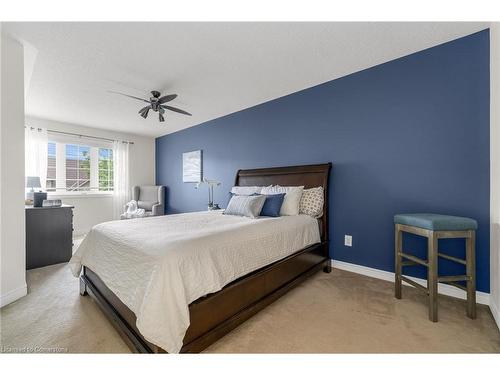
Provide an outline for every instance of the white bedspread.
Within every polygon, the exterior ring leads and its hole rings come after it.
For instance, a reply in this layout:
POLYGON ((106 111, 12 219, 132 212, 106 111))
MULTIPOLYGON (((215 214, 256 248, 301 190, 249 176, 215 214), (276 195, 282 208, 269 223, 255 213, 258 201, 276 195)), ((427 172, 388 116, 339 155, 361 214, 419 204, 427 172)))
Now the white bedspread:
POLYGON ((316 219, 305 215, 251 219, 243 217, 224 215, 220 212, 201 212, 108 222, 93 226, 70 261, 70 266, 74 275, 78 278, 82 265, 87 266, 99 276, 113 293, 136 314, 138 329, 146 339, 171 353, 178 353, 182 346, 185 333, 190 324, 188 304, 205 295, 220 290, 227 284, 242 276, 291 254, 307 246, 321 241, 316 219))

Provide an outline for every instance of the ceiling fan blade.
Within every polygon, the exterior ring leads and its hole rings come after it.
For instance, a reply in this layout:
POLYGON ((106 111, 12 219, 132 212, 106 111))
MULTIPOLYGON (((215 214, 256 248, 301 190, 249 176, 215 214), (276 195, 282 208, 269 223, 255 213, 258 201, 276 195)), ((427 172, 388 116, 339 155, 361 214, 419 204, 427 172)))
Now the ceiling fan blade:
POLYGON ((160 112, 159 115, 159 122, 164 122, 164 117, 160 112))
POLYGON ((168 95, 161 97, 158 101, 158 103, 162 104, 173 100, 177 97, 177 94, 170 94, 172 95, 168 95))
POLYGON ((143 118, 147 118, 149 110, 151 109, 151 106, 147 106, 145 107, 140 110, 139 109, 139 113, 143 118))
POLYGON ((148 103, 150 103, 150 101, 141 98, 126 94, 114 91, 109 91, 108 89, 108 92, 124 96, 138 100, 148 103))
POLYGON ((192 116, 191 115, 191 114, 183 110, 179 109, 178 108, 166 105, 162 105, 159 107, 166 109, 168 109, 172 111, 186 115, 192 116))

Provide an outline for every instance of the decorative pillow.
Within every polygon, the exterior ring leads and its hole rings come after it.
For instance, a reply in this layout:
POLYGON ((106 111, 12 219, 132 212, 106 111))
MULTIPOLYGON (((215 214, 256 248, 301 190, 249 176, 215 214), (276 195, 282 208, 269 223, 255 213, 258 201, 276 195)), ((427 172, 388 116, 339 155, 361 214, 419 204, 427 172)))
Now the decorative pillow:
POLYGON ((266 199, 266 197, 262 195, 249 196, 237 195, 233 195, 229 202, 227 207, 224 212, 225 215, 246 216, 246 217, 255 218, 259 216, 266 199))
POLYGON ((284 200, 280 210, 280 216, 290 216, 299 214, 299 205, 303 190, 304 186, 294 187, 284 187, 277 185, 269 187, 264 187, 261 192, 261 194, 269 195, 285 193, 284 200))
POLYGON ((233 194, 240 195, 246 195, 248 196, 254 194, 260 194, 263 187, 261 186, 233 186, 231 190, 232 195, 233 194))
POLYGON ((265 195, 265 202, 259 216, 265 216, 276 217, 280 216, 280 210, 284 201, 285 193, 280 193, 282 194, 265 195))
POLYGON ((299 210, 300 214, 306 214, 316 218, 322 217, 323 212, 324 198, 323 187, 317 187, 315 188, 307 189, 303 190, 303 193, 300 201, 299 210))

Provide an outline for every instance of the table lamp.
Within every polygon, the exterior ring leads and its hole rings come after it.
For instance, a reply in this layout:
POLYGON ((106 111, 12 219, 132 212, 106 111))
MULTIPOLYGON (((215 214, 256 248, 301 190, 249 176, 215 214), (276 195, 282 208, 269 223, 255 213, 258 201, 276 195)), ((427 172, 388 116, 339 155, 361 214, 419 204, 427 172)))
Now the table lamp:
POLYGON ((31 200, 35 199, 34 198, 34 189, 37 188, 41 188, 41 186, 40 177, 36 176, 30 176, 26 177, 26 187, 31 189, 26 195, 26 199, 31 200))
POLYGON ((221 185, 221 182, 214 180, 210 180, 206 178, 203 178, 203 180, 198 182, 195 187, 195 189, 198 189, 201 185, 202 184, 207 184, 208 186, 208 210, 218 210, 220 209, 219 205, 213 202, 214 196, 214 187, 221 185))

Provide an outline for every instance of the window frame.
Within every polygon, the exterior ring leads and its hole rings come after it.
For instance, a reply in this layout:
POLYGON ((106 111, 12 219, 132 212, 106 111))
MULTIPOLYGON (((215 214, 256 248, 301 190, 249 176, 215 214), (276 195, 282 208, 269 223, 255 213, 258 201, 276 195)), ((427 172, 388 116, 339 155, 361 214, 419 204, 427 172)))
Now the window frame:
POLYGON ((45 185, 45 191, 48 193, 53 193, 57 192, 56 188, 57 184, 57 154, 56 150, 57 150, 56 142, 50 141, 48 141, 47 146, 47 175, 45 185), (54 178, 49 178, 49 169, 54 169, 55 174, 54 178), (49 188, 47 183, 48 181, 52 181, 54 182, 54 186, 49 188), (54 166, 50 166, 50 159, 53 158, 54 160, 54 166), (50 144, 53 144, 53 155, 50 149, 50 144))
POLYGON ((97 181, 99 186, 98 187, 100 192, 114 192, 114 156, 112 148, 104 147, 99 147, 98 150, 97 169, 98 177, 97 181), (101 171, 105 171, 109 177, 103 181, 108 185, 106 190, 101 190, 101 171), (101 159, 101 151, 107 149, 108 153, 107 157, 101 159), (101 161, 107 161, 107 168, 101 168, 101 161), (110 180, 110 174, 112 177, 110 180), (111 190, 109 189, 111 185, 111 190))
POLYGON ((56 143, 56 191, 47 190, 47 183, 45 187, 49 198, 86 197, 109 197, 114 194, 114 190, 99 190, 99 149, 113 149, 112 143, 108 142, 97 142, 93 140, 88 141, 79 137, 63 136, 65 137, 53 136, 49 135, 48 143, 56 143), (67 145, 74 145, 80 147, 89 147, 89 179, 90 181, 89 188, 95 190, 80 190, 70 191, 66 190, 67 185, 66 172, 66 158, 67 160, 66 149, 67 145))
POLYGON ((66 192, 73 193, 78 193, 87 191, 90 192, 91 186, 92 163, 91 162, 91 146, 79 144, 66 143, 64 144, 65 154, 65 163, 64 167, 66 176, 65 181, 65 186, 66 192), (76 183, 77 187, 73 190, 68 190, 68 184, 72 183, 69 181, 73 181, 73 187, 76 183), (85 185, 88 181, 88 190, 82 189, 81 185, 82 181, 85 185), (85 158, 88 158, 88 167, 82 167, 82 162, 86 161, 85 158), (81 174, 88 172, 88 178, 82 178, 81 174), (74 161, 74 165, 68 166, 68 161, 74 161), (68 172, 72 172, 71 176, 76 178, 68 178, 68 172), (88 156, 84 156, 86 152, 88 156))

